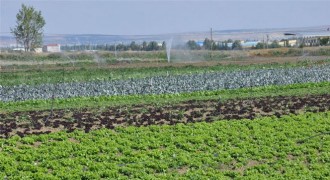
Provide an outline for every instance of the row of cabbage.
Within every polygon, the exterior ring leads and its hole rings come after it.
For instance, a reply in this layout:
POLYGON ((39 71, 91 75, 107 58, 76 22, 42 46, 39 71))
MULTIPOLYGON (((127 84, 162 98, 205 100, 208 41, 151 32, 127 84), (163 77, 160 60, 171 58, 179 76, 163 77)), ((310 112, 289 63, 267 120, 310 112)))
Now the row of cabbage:
POLYGON ((323 66, 294 68, 288 69, 263 69, 242 71, 196 74, 170 76, 158 76, 139 79, 120 80, 110 81, 76 82, 69 83, 45 84, 36 86, 22 85, 8 87, 6 86, 0 86, 0 101, 8 102, 9 101, 20 101, 32 99, 70 98, 71 97, 90 96, 113 95, 147 94, 153 94, 176 93, 212 90, 229 89, 234 89, 246 87, 251 87, 273 85, 285 85, 298 83, 317 82, 330 82, 330 65, 323 66))

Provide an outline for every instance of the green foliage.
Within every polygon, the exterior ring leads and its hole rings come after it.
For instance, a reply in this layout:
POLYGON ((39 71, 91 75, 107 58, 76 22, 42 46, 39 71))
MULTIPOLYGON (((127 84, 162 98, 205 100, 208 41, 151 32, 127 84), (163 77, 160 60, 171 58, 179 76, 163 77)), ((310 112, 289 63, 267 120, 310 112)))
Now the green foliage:
POLYGON ((186 44, 186 46, 189 48, 187 49, 194 50, 199 50, 202 48, 193 40, 189 40, 186 44))
POLYGON ((130 49, 133 51, 136 51, 140 49, 138 48, 140 48, 138 44, 137 45, 135 41, 132 41, 130 45, 130 49))
POLYGON ((47 55, 47 59, 52 60, 60 60, 62 58, 62 54, 60 53, 51 53, 47 55))
POLYGON ((153 41, 149 42, 146 50, 149 51, 156 51, 160 49, 160 47, 159 47, 157 42, 156 41, 153 41))
POLYGON ((161 45, 157 44, 160 42, 152 41, 148 42, 144 42, 141 44, 139 44, 134 41, 133 41, 129 44, 122 44, 124 43, 116 44, 106 44, 102 45, 100 44, 95 46, 87 45, 79 45, 61 46, 61 49, 65 51, 83 51, 87 50, 114 51, 119 51, 117 52, 124 51, 152 51, 165 50, 166 45, 167 44, 163 41, 161 45))
MULTIPOLYGON (((82 65, 81 68, 74 70, 67 70, 61 69, 57 70, 39 69, 27 71, 9 72, 0 72, 0 85, 5 86, 9 86, 23 84, 37 85, 47 83, 70 82, 80 82, 100 80, 113 80, 137 78, 141 78, 150 77, 158 75, 176 75, 196 73, 219 72, 223 72, 245 70, 252 70, 262 68, 284 68, 299 67, 309 65, 314 65, 320 63, 329 63, 329 60, 325 60, 321 61, 308 61, 307 64, 289 64, 291 63, 283 64, 271 64, 249 65, 244 66, 231 64, 227 65, 218 65, 207 67, 190 66, 176 67, 169 66, 167 67, 157 67, 135 68, 105 69, 87 67, 91 64, 82 65)), ((66 56, 72 57, 76 56, 80 60, 92 58, 90 54, 80 53, 82 54, 69 54, 66 56)), ((99 58, 111 61, 115 57, 110 53, 99 54, 99 58)), ((210 57, 208 52, 203 53, 203 51, 195 51, 200 54, 193 54, 198 57, 206 59, 210 57)), ((224 58, 226 55, 219 53, 213 53, 213 58, 224 58)), ((127 52, 122 54, 123 57, 135 56, 127 52)), ((166 56, 165 53, 153 52, 157 54, 152 56, 166 56)), ((5 58, 11 54, 0 54, 0 58, 5 58)), ((45 57, 41 56, 31 56, 33 58, 41 59, 45 57)), ((146 55, 141 54, 141 55, 136 57, 146 58, 146 55)), ((20 58, 24 55, 16 54, 20 58)), ((323 53, 328 53, 330 51, 326 51, 323 53)), ((65 56, 61 56, 61 58, 65 58, 65 56)), ((63 68, 67 66, 68 65, 64 65, 63 68)), ((57 56, 59 55, 55 54, 53 55, 57 56)), ((27 59, 30 59, 28 55, 27 59)))
POLYGON ((329 44, 329 42, 330 38, 328 37, 324 37, 326 38, 321 38, 319 39, 321 47, 322 46, 324 46, 329 44))
POLYGON ((275 56, 280 56, 282 53, 279 51, 272 51, 272 55, 275 56))
POLYGON ((301 56, 303 52, 303 50, 301 49, 294 48, 290 48, 286 54, 284 55, 289 56, 301 56))
POLYGON ((42 44, 43 28, 45 24, 46 24, 44 19, 42 16, 40 11, 36 11, 33 7, 25 6, 27 5, 22 4, 21 8, 16 16, 16 24, 15 28, 11 29, 11 33, 13 33, 16 38, 16 40, 20 43, 24 45, 25 51, 30 51, 35 49, 36 48, 41 46, 42 44))
MULTIPOLYGON (((293 95, 320 94, 329 93, 330 82, 324 82, 320 83, 316 83, 294 84, 282 86, 272 86, 245 88, 230 90, 202 91, 189 93, 171 94, 164 94, 156 95, 152 94, 148 95, 137 95, 115 96, 82 97, 62 99, 56 99, 54 108, 62 109, 69 108, 98 107, 127 105, 136 104, 148 104, 153 103, 162 104, 171 103, 171 104, 189 100, 196 100, 219 99, 220 96, 222 100, 237 98, 259 97, 268 96, 276 96, 280 95, 284 96, 293 95)), ((24 111, 49 109, 52 101, 50 100, 26 100, 28 101, 10 102, 0 102, 0 112, 24 111)))
POLYGON ((258 42, 255 48, 256 49, 265 49, 266 47, 266 43, 259 42, 259 44, 258 42))
POLYGON ((274 40, 270 45, 269 47, 272 48, 279 48, 282 46, 280 46, 278 41, 276 40, 274 40))
POLYGON ((94 58, 93 54, 87 53, 73 53, 66 55, 72 60, 79 60, 77 61, 82 60, 93 60, 94 58))
POLYGON ((204 49, 209 50, 214 50, 216 47, 215 41, 213 40, 211 40, 207 38, 206 37, 203 43, 203 45, 204 49))
POLYGON ((0 59, 3 60, 12 60, 16 61, 23 60, 34 60, 38 59, 38 56, 34 55, 36 54, 28 53, 0 53, 0 59))
POLYGON ((38 136, 34 135, 22 138, 15 136, 8 139, 0 139, 0 179, 120 179, 267 179, 326 179, 330 174, 330 160, 329 156, 330 142, 330 134, 320 134, 320 132, 329 132, 330 112, 283 116, 282 118, 269 117, 253 120, 216 121, 212 123, 206 123, 178 124, 173 126, 123 127, 118 127, 113 130, 103 129, 85 133, 78 131, 70 133, 61 132, 38 136))
POLYGON ((243 48, 241 42, 242 41, 236 40, 235 40, 232 45, 232 49, 235 50, 242 50, 243 48))

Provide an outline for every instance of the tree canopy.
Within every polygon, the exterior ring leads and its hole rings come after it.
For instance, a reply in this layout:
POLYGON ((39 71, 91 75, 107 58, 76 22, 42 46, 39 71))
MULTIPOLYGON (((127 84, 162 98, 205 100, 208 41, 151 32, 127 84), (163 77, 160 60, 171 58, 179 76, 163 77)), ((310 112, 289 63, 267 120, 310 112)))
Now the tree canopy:
POLYGON ((13 33, 16 38, 17 42, 23 45, 25 50, 26 51, 30 51, 42 45, 43 29, 44 25, 46 24, 41 12, 36 10, 32 7, 22 4, 21 8, 17 14, 16 17, 16 26, 13 28, 11 28, 11 33, 13 33))
POLYGON ((232 49, 235 50, 242 50, 243 47, 242 46, 241 41, 237 40, 235 40, 232 45, 232 49))
POLYGON ((191 50, 197 50, 201 49, 199 45, 193 40, 189 40, 186 44, 187 47, 191 50))
POLYGON ((320 38, 320 45, 323 46, 328 44, 329 42, 329 40, 330 38, 328 37, 324 38, 320 38))
POLYGON ((204 40, 204 41, 203 45, 205 49, 210 50, 214 50, 216 46, 215 42, 213 41, 215 40, 211 40, 207 38, 204 40))

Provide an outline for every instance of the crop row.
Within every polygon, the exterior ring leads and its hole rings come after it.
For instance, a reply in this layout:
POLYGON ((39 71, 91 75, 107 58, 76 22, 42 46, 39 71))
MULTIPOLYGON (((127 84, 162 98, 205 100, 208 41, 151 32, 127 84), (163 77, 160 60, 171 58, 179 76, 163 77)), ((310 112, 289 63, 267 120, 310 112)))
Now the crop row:
POLYGON ((155 125, 166 125, 164 124, 174 125, 178 123, 185 123, 185 124, 204 121, 208 122, 212 122, 219 119, 235 120, 236 119, 253 119, 264 116, 273 116, 280 117, 286 114, 295 114, 305 112, 324 112, 330 110, 330 94, 322 95, 296 96, 282 96, 242 99, 233 99, 222 102, 218 100, 210 100, 198 101, 192 100, 179 103, 181 104, 162 106, 157 105, 153 106, 142 106, 138 104, 130 106, 119 106, 106 108, 102 108, 95 110, 86 108, 80 109, 57 109, 53 111, 50 118, 49 110, 43 111, 29 111, 9 113, 0 113, 0 137, 9 137, 16 134, 22 136, 33 134, 38 134, 55 132, 61 130, 65 130, 71 132, 78 129, 87 132, 97 129, 106 128, 112 129, 121 126, 138 126, 136 127, 155 125))
POLYGON ((10 101, 19 101, 33 99, 40 99, 63 98, 86 96, 119 95, 142 94, 160 94, 189 92, 210 90, 229 89, 235 89, 240 88, 273 85, 283 85, 299 83, 316 82, 330 82, 330 65, 325 65, 325 66, 282 69, 265 69, 242 71, 214 73, 192 74, 173 76, 158 76, 140 79, 119 80, 111 81, 76 82, 52 84, 45 84, 36 86, 22 85, 7 87, 0 87, 0 100, 5 102, 10 101))
POLYGON ((73 109, 86 108, 97 108, 111 106, 111 107, 120 106, 127 106, 139 104, 142 105, 148 105, 163 106, 169 104, 173 105, 184 101, 195 100, 209 100, 211 99, 224 101, 228 99, 254 98, 270 96, 296 96, 329 94, 330 82, 322 82, 318 83, 303 83, 286 85, 276 86, 277 85, 247 88, 233 89, 226 89, 210 91, 199 91, 174 94, 158 94, 138 95, 140 94, 117 96, 108 96, 76 97, 61 99, 54 99, 54 103, 51 99, 42 100, 44 99, 20 101, 0 102, 0 113, 9 112, 29 111, 40 110, 49 110, 51 103, 54 109, 68 109, 75 108, 73 109))
POLYGON ((0 179, 149 179, 275 179, 327 179, 330 175, 330 135, 325 133, 329 131, 330 112, 323 113, 309 113, 296 116, 285 116, 280 118, 268 117, 252 121, 248 120, 232 121, 218 121, 211 123, 194 123, 185 125, 179 124, 172 126, 159 126, 116 128, 112 130, 103 129, 84 133, 78 130, 71 133, 60 132, 37 136, 35 135, 22 138, 15 136, 8 139, 0 139, 0 179))

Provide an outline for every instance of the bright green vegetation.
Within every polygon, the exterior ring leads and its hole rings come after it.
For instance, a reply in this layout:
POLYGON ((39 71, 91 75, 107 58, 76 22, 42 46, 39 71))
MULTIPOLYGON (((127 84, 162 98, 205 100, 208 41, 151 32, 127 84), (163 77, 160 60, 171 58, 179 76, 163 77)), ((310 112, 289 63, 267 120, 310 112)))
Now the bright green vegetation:
POLYGON ((325 179, 330 177, 330 112, 323 113, 308 113, 300 115, 284 116, 280 118, 272 117, 266 117, 254 120, 241 120, 219 121, 211 123, 199 123, 158 126, 117 128, 113 130, 103 129, 86 133, 79 131, 71 133, 59 132, 46 135, 32 136, 21 138, 17 136, 0 140, 0 179, 51 179, 97 179, 104 178, 127 179, 137 178, 146 179, 175 179, 179 178, 198 179, 289 179, 325 179))
POLYGON ((155 76, 178 75, 194 73, 219 72, 245 70, 252 70, 264 68, 288 68, 305 66, 318 64, 321 63, 330 63, 330 59, 319 61, 303 61, 296 63, 277 64, 277 63, 268 64, 248 65, 220 65, 204 67, 188 65, 189 66, 177 67, 170 66, 164 67, 155 67, 133 68, 105 69, 95 67, 93 68, 88 67, 72 70, 65 70, 64 68, 59 70, 37 69, 27 71, 9 72, 4 72, 0 73, 0 85, 5 86, 9 86, 22 84, 26 84, 35 85, 47 83, 72 82, 79 82, 103 80, 112 80, 136 78, 142 78, 155 76))
MULTIPOLYGON (((287 96, 301 96, 311 94, 326 94, 330 92, 330 82, 324 82, 320 83, 314 83, 296 84, 280 86, 268 86, 262 87, 244 88, 232 90, 202 91, 189 93, 171 94, 149 95, 138 95, 116 96, 83 97, 79 97, 64 99, 55 99, 54 108, 58 109, 69 108, 84 108, 91 107, 93 108, 109 106, 117 106, 143 104, 153 104, 158 105, 179 103, 183 101, 192 100, 204 100, 213 99, 224 100, 238 98, 247 98, 271 96, 280 96, 278 95, 287 96)), ((28 101, 12 102, 0 102, 0 112, 30 111, 33 110, 43 110, 50 109, 52 103, 51 100, 26 100, 28 101)))

